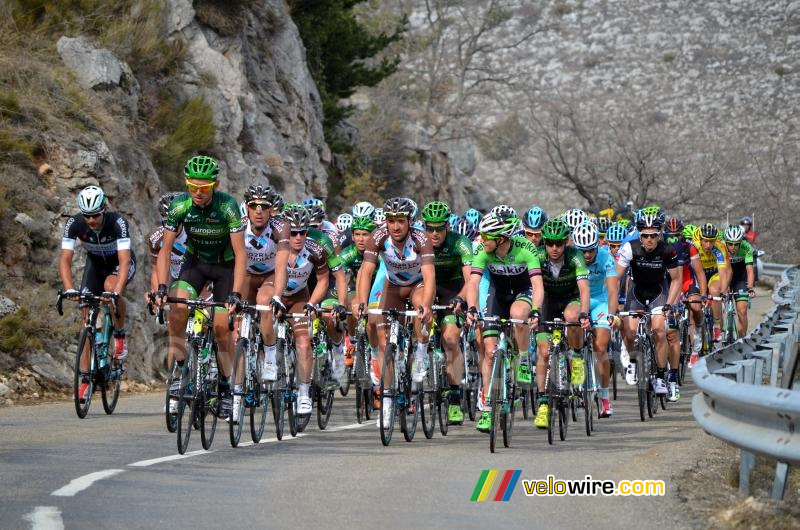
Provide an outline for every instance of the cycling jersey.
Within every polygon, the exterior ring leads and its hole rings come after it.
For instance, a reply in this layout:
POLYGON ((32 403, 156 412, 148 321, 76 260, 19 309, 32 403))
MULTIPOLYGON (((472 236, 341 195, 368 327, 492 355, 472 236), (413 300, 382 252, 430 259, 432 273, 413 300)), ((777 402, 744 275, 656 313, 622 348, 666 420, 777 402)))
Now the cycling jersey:
POLYGON ((321 271, 328 272, 328 267, 325 257, 325 251, 321 245, 307 236, 304 246, 297 255, 294 263, 291 263, 291 255, 287 270, 287 285, 282 296, 291 296, 301 291, 307 287, 309 279, 312 275, 316 276, 317 272, 321 271))
POLYGON ((135 262, 135 256, 131 247, 130 232, 129 225, 126 219, 117 212, 105 212, 101 229, 97 232, 89 228, 82 214, 74 215, 67 220, 64 228, 61 249, 74 251, 76 240, 80 240, 87 253, 89 259, 97 265, 108 269, 119 265, 118 250, 131 250, 131 260, 135 262))
POLYGON ((701 264, 707 279, 710 283, 712 277, 717 274, 719 270, 727 267, 727 252, 722 242, 715 240, 711 250, 707 252, 703 250, 699 239, 695 239, 693 242, 696 248, 701 261, 701 264))
POLYGON ((676 248, 678 266, 682 268, 682 286, 681 291, 685 294, 694 294, 699 293, 699 284, 693 267, 692 262, 700 259, 696 248, 691 242, 682 237, 677 239, 673 246, 676 248))
POLYGON ((754 261, 754 255, 752 246, 746 241, 741 241, 741 242, 736 254, 729 254, 729 258, 732 270, 734 275, 742 274, 746 272, 746 265, 753 265, 754 261))
MULTIPOLYGON (((182 228, 175 239, 170 257, 170 277, 174 280, 178 278, 181 268, 183 264, 186 251, 186 242, 187 236, 185 231, 182 228)), ((163 244, 163 237, 164 229, 162 225, 148 235, 148 245, 152 259, 157 259, 163 244)))
POLYGON ((455 232, 448 231, 442 246, 438 248, 434 247, 434 262, 436 273, 436 282, 438 286, 464 280, 462 269, 465 266, 470 266, 473 259, 472 245, 466 237, 455 232))
POLYGON ((249 221, 245 221, 245 232, 244 236, 247 255, 247 272, 256 275, 261 275, 273 272, 275 268, 275 260, 278 250, 289 250, 289 227, 287 223, 272 216, 261 233, 256 236, 249 221))
POLYGON ((382 258, 386 268, 386 276, 389 283, 400 286, 408 286, 419 282, 422 278, 421 269, 422 265, 434 263, 434 255, 431 241, 422 230, 411 228, 400 249, 395 246, 385 226, 374 231, 369 239, 363 256, 364 262, 377 263, 378 255, 382 258))
POLYGON ((545 248, 537 251, 542 264, 542 271, 544 287, 544 291, 548 296, 552 295, 557 297, 574 299, 579 297, 578 280, 588 279, 589 273, 582 252, 572 247, 565 247, 562 261, 555 263, 551 261, 545 248))
POLYGON ((331 272, 337 272, 342 266, 341 260, 335 251, 334 243, 328 234, 318 229, 313 228, 309 228, 307 238, 316 241, 323 249, 326 262, 331 272))
POLYGON ((598 247, 594 261, 587 267, 589 274, 590 296, 590 315, 592 320, 596 322, 595 327, 602 328, 610 328, 607 320, 608 312, 608 291, 606 278, 616 278, 617 274, 616 269, 616 263, 609 251, 607 247, 598 247))
POLYGON ((182 225, 187 233, 187 252, 196 255, 199 261, 205 263, 221 263, 233 261, 234 257, 233 249, 230 240, 230 234, 240 232, 244 229, 238 205, 234 198, 222 191, 214 191, 210 203, 202 208, 194 204, 189 193, 183 193, 172 201, 164 226, 167 231, 176 232, 182 225))
POLYGON ((496 252, 488 253, 483 245, 479 246, 472 263, 472 274, 482 275, 485 268, 489 273, 490 281, 494 289, 504 292, 515 292, 530 289, 531 285, 530 278, 542 274, 542 270, 539 257, 535 247, 528 240, 521 236, 512 236, 510 239, 511 245, 506 255, 502 258, 498 256, 496 252))
POLYGON ((621 247, 618 253, 618 264, 624 268, 630 267, 630 275, 638 287, 657 286, 663 282, 667 275, 667 270, 677 268, 677 253, 674 247, 660 240, 652 252, 647 252, 639 240, 626 243, 621 247))
POLYGON ((340 245, 341 234, 336 225, 331 222, 327 220, 323 220, 318 228, 321 231, 327 235, 336 246, 340 245))

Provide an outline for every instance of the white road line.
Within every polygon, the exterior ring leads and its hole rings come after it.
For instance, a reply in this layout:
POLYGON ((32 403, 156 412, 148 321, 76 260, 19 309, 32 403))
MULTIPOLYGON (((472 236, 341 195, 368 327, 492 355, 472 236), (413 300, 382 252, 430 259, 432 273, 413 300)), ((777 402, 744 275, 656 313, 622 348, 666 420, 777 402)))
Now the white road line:
MULTIPOLYGON (((337 427, 329 429, 323 432, 334 432, 354 429, 363 427, 367 425, 365 421, 364 423, 356 423, 337 427)), ((374 425, 374 422, 370 422, 370 424, 374 425)))
POLYGON ((68 484, 51 493, 52 496, 60 496, 67 497, 74 496, 75 494, 88 488, 95 482, 118 474, 125 471, 121 469, 111 469, 91 473, 77 478, 73 480, 68 484))
POLYGON ((31 523, 32 530, 64 530, 64 526, 60 511, 57 507, 49 506, 38 506, 31 512, 23 516, 23 519, 31 523))
POLYGON ((181 454, 177 454, 151 459, 138 461, 133 463, 128 464, 128 467, 148 467, 160 463, 183 459, 199 455, 212 453, 214 451, 197 450, 181 454))

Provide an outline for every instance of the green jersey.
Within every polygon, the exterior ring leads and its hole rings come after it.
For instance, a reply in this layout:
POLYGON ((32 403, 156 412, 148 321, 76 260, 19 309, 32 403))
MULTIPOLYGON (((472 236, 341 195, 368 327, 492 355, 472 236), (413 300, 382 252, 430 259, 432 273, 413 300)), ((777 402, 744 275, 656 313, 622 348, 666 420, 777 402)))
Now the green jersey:
POLYGON ((452 283, 460 280, 463 281, 463 276, 462 267, 471 265, 473 259, 472 244, 466 237, 455 232, 448 231, 442 246, 438 248, 434 248, 434 262, 436 278, 436 283, 440 285, 452 283))
POLYGON ((244 227, 237 202, 232 196, 220 191, 214 191, 210 203, 204 207, 199 207, 194 204, 189 193, 184 193, 176 197, 171 203, 164 226, 169 231, 178 232, 182 225, 187 236, 186 245, 187 252, 196 256, 199 261, 210 264, 228 262, 235 260, 229 234, 243 231, 244 227))
POLYGON ((734 274, 740 274, 746 272, 746 265, 752 265, 754 262, 754 256, 753 249, 749 242, 742 240, 736 253, 737 254, 729 254, 729 260, 734 274))
POLYGON ((545 294, 560 297, 578 298, 579 293, 577 280, 588 280, 589 272, 584 260, 583 253, 573 247, 565 247, 563 261, 556 263, 551 262, 545 248, 538 250, 539 256, 543 264, 542 271, 545 294))
POLYGON ((321 245, 325 253, 325 260, 331 272, 337 272, 342 266, 342 262, 335 252, 335 247, 333 242, 327 234, 320 230, 313 228, 309 228, 308 233, 308 237, 321 245))
POLYGON ((488 253, 483 245, 479 245, 472 262, 472 274, 482 275, 485 268, 489 271, 490 281, 495 290, 513 292, 523 291, 531 287, 531 277, 542 274, 539 257, 534 246, 525 238, 521 236, 511 236, 511 246, 506 255, 502 258, 493 253, 488 253))

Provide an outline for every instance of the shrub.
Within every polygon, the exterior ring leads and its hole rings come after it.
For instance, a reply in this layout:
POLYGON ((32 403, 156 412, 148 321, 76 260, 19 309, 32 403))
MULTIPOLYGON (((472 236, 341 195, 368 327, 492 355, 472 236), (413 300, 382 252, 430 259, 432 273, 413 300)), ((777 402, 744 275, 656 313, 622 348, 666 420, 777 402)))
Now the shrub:
POLYGON ((37 337, 39 333, 47 332, 47 326, 42 322, 32 318, 30 312, 26 307, 22 306, 16 313, 8 314, 0 318, 0 351, 12 354, 16 356, 23 352, 33 350, 41 347, 41 343, 37 337))

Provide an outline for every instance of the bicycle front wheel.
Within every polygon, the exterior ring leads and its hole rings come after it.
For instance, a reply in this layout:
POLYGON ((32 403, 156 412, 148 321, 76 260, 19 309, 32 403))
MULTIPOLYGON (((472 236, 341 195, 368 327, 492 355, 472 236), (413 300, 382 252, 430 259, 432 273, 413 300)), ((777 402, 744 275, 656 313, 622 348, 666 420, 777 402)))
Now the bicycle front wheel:
POLYGON ((187 450, 192 429, 195 427, 195 419, 198 413, 198 408, 194 393, 195 389, 194 384, 196 376, 195 372, 197 359, 196 352, 194 346, 190 346, 185 364, 180 376, 181 382, 178 398, 178 409, 176 425, 178 452, 183 455, 187 450))
POLYGON ((93 357, 95 348, 94 339, 94 330, 89 327, 85 327, 82 331, 79 338, 74 367, 73 389, 74 403, 76 412, 79 418, 84 419, 89 410, 94 389, 94 379, 91 374, 86 374, 88 381, 89 388, 85 393, 87 399, 83 400, 79 392, 83 377, 80 369, 82 351, 87 350, 86 354, 93 357))
POLYGON ((101 387, 101 394, 104 411, 109 415, 113 413, 118 402, 121 386, 121 368, 116 370, 111 370, 112 374, 110 377, 106 378, 101 387))
POLYGON ((491 420, 490 437, 490 452, 494 453, 496 451, 497 433, 497 426, 500 419, 501 409, 502 393, 504 382, 503 355, 499 350, 495 352, 493 364, 490 393, 491 398, 491 412, 492 416, 491 420))
MULTIPOLYGON (((449 388, 446 369, 446 365, 444 362, 440 362, 437 367, 438 375, 437 388, 436 395, 437 413, 439 419, 440 431, 443 437, 448 434, 449 427, 448 412, 449 400, 446 392, 449 388)), ((431 368, 436 365, 431 364, 431 368)))
POLYGON ((245 396, 247 392, 246 385, 246 353, 249 347, 249 340, 241 336, 237 342, 234 352, 231 376, 231 384, 233 388, 232 397, 233 405, 237 410, 231 410, 231 416, 228 420, 230 442, 232 447, 237 447, 240 441, 243 428, 245 405, 245 396), (234 417, 238 420, 234 422, 234 417))
POLYGON ((317 388, 317 421, 319 429, 323 430, 327 427, 332 410, 332 406, 334 399, 334 390, 329 384, 327 388, 317 388))
POLYGON ((262 389, 261 385, 256 384, 254 389, 252 389, 253 394, 253 398, 252 402, 249 406, 250 410, 250 426, 251 438, 254 443, 259 443, 263 435, 268 412, 268 407, 270 400, 267 392, 262 389))
MULTIPOLYGON (((431 439, 435 431, 436 417, 437 413, 436 402, 436 384, 435 367, 432 354, 429 350, 427 354, 429 359, 428 363, 430 367, 427 374, 422 383, 420 383, 418 388, 421 396, 420 403, 423 410, 420 411, 424 435, 427 439, 431 439)), ((444 418, 440 417, 440 421, 444 418)))
POLYGON ((393 362, 395 351, 395 345, 389 344, 385 350, 382 366, 380 388, 380 392, 381 404, 379 414, 379 421, 381 442, 385 447, 390 444, 394 427, 397 406, 396 405, 398 384, 396 374, 394 370, 393 362), (386 378, 389 377, 388 388, 386 388, 386 378), (388 408, 387 406, 387 400, 389 403, 388 408))

